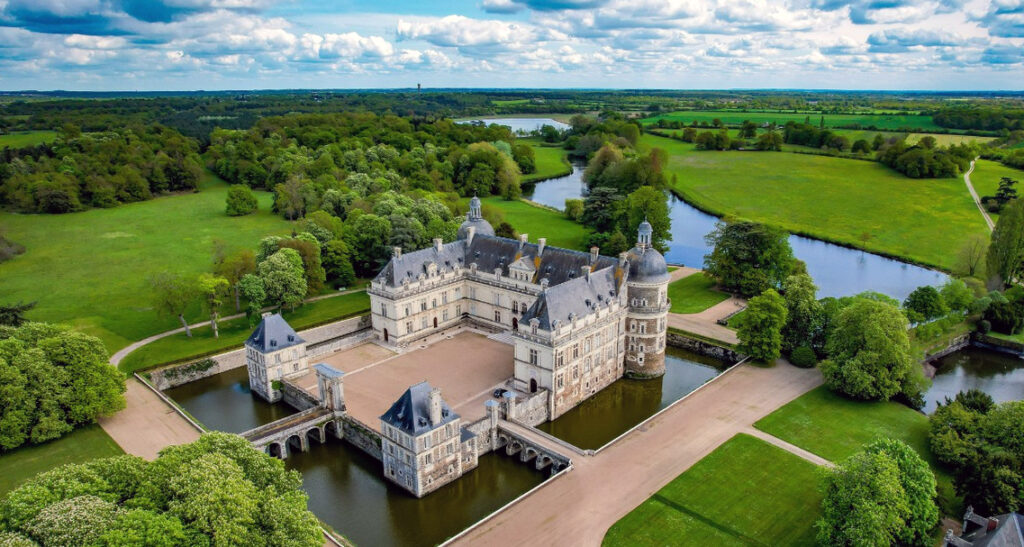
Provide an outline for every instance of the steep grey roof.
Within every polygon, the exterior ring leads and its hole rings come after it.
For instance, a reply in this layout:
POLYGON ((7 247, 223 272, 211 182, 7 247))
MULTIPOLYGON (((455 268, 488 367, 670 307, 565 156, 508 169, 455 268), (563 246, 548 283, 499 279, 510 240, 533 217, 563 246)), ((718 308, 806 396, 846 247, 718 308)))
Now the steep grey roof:
POLYGON ((273 314, 264 317, 246 341, 245 345, 264 353, 275 351, 301 344, 305 342, 279 314, 273 314))
POLYGON ((410 435, 417 436, 451 422, 459 418, 442 399, 442 414, 441 423, 431 425, 429 407, 429 396, 432 389, 428 382, 422 382, 409 387, 381 418, 386 423, 410 435))
MULTIPOLYGON (((591 265, 591 257, 589 253, 549 246, 545 247, 538 264, 536 258, 540 247, 534 243, 521 244, 518 240, 477 234, 471 242, 460 240, 442 245, 440 252, 434 246, 392 258, 375 279, 395 288, 405 279, 414 282, 420 273, 426 273, 429 263, 434 262, 442 270, 454 267, 467 267, 475 262, 479 272, 491 273, 497 268, 501 268, 502 274, 507 276, 509 266, 521 258, 531 259, 536 266, 534 282, 547 278, 550 287, 580 276, 582 266, 591 265)), ((614 258, 599 256, 592 267, 597 270, 615 266, 618 262, 614 258)))
POLYGON ((464 443, 478 436, 467 429, 464 428, 461 430, 460 443, 464 443))
POLYGON ((1024 547, 1024 514, 1012 513, 998 516, 999 525, 983 537, 979 537, 979 531, 975 531, 970 534, 965 534, 963 539, 973 538, 973 547, 1024 547))
POLYGON ((612 266, 592 273, 588 278, 580 276, 553 287, 546 289, 522 317, 519 324, 528 324, 533 317, 539 319, 539 327, 545 330, 550 330, 555 320, 559 321, 561 326, 571 321, 570 314, 581 319, 591 312, 595 306, 602 307, 606 306, 617 296, 617 284, 616 267, 612 266))
POLYGON ((668 281, 670 277, 667 268, 667 264, 661 253, 650 247, 642 247, 638 245, 629 251, 627 255, 627 259, 629 263, 629 280, 648 283, 655 283, 668 281))

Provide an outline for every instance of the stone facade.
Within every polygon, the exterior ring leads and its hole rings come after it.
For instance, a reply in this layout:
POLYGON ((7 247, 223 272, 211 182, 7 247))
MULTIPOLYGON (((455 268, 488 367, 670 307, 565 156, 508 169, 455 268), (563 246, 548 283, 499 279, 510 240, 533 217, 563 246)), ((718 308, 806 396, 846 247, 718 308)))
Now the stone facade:
POLYGON ((306 373, 309 368, 305 342, 288 324, 279 314, 266 314, 245 343, 246 362, 251 390, 269 402, 276 402, 282 399, 283 380, 300 376, 306 373))

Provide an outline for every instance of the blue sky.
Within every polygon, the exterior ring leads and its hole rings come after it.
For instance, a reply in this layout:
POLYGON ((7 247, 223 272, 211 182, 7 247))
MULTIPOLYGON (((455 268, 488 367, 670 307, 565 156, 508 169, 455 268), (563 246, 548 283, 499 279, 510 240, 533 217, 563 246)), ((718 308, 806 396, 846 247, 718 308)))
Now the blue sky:
POLYGON ((736 88, 938 89, 943 90, 1024 89, 1024 0, 455 0, 308 1, 304 0, 0 0, 0 89, 149 90, 313 88, 445 87, 736 88))

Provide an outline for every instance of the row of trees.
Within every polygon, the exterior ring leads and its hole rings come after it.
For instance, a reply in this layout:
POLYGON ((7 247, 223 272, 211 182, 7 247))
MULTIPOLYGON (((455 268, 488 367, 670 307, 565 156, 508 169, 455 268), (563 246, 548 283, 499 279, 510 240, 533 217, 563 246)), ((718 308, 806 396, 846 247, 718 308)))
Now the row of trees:
POLYGON ((970 144, 954 144, 947 147, 937 147, 933 137, 926 137, 914 145, 908 145, 905 140, 898 140, 883 147, 878 153, 878 161, 911 178, 945 178, 954 177, 968 170, 971 161, 977 154, 977 150, 970 144))
POLYGON ((46 147, 43 154, 8 154, 11 159, 0 163, 0 203, 24 212, 67 213, 91 207, 112 207, 121 203, 142 201, 167 192, 197 190, 202 171, 197 142, 163 126, 127 127, 100 133, 83 133, 76 127, 68 125, 62 131, 54 145, 46 147))

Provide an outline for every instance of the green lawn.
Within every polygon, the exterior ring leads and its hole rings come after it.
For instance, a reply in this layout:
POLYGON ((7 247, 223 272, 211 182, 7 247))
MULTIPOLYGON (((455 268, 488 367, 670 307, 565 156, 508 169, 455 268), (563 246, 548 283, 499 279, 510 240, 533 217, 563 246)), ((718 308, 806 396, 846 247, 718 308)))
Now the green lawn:
POLYGON ((532 174, 521 176, 521 182, 526 183, 567 175, 572 172, 572 168, 567 159, 567 152, 560 147, 541 146, 541 139, 518 139, 528 144, 534 149, 536 171, 532 174))
POLYGON ((911 133, 906 140, 908 144, 916 144, 922 138, 926 136, 930 136, 935 138, 939 146, 947 146, 953 144, 969 143, 974 141, 980 144, 994 140, 995 137, 976 136, 948 134, 922 133, 911 133))
POLYGON ((68 463, 82 463, 99 458, 121 455, 123 451, 102 429, 99 425, 91 424, 80 428, 58 439, 39 445, 21 447, 7 453, 0 453, 0 467, 3 471, 0 475, 0 498, 27 479, 37 474, 68 463))
POLYGON ((57 136, 57 132, 53 131, 25 131, 6 134, 0 134, 0 149, 7 148, 18 148, 28 146, 32 146, 44 143, 53 142, 57 136))
MULTIPOLYGON (((221 238, 232 248, 254 248, 262 237, 273 234, 286 235, 290 229, 289 223, 270 211, 272 197, 270 193, 259 192, 260 209, 256 214, 240 217, 228 217, 224 212, 227 184, 208 173, 199 193, 177 195, 106 209, 98 209, 66 215, 44 215, 0 213, 0 225, 6 229, 7 238, 26 247, 26 253, 0 265, 0 279, 4 302, 37 301, 37 307, 28 315, 33 320, 68 323, 102 339, 111 353, 131 342, 180 325, 175 318, 158 318, 151 307, 147 279, 154 273, 166 270, 194 276, 209 268, 212 240, 221 238)), ((201 320, 202 314, 197 304, 187 316, 191 321, 201 320)))
POLYGON ((939 488, 940 507, 946 515, 957 517, 961 509, 953 491, 950 474, 938 467, 929 449, 928 437, 929 423, 926 415, 894 402, 868 402, 845 399, 822 386, 805 394, 755 423, 756 428, 834 462, 840 462, 860 450, 863 445, 880 438, 892 438, 902 440, 917 451, 935 470, 939 488))
POLYGON ((820 513, 821 495, 818 490, 819 479, 817 466, 783 450, 751 436, 738 434, 675 479, 613 525, 606 534, 603 544, 608 546, 665 545, 814 545, 814 524, 820 513))
MULTIPOLYGON (((192 339, 181 333, 157 340, 137 349, 125 357, 118 367, 127 374, 161 365, 219 353, 241 346, 253 330, 245 317, 219 323, 220 338, 214 338, 208 325, 192 330, 192 339)), ((294 329, 299 330, 362 314, 369 311, 369 299, 365 291, 353 293, 324 299, 303 305, 293 312, 286 311, 283 315, 294 329)))
POLYGON ((774 225, 789 231, 945 269, 952 268, 957 250, 971 234, 987 235, 987 229, 960 177, 944 179, 910 179, 875 162, 799 154, 760 152, 697 152, 692 145, 652 135, 643 135, 641 148, 659 147, 671 154, 666 171, 670 179, 675 178, 674 189, 692 203, 719 216, 733 216, 774 225))
POLYGON ((980 197, 989 196, 994 196, 998 188, 998 183, 1002 177, 1008 177, 1019 182, 1016 187, 1018 193, 1024 193, 1024 170, 1016 169, 991 160, 980 159, 975 163, 975 168, 970 177, 972 184, 980 197))
POLYGON ((713 289, 715 285, 714 280, 698 272, 668 284, 668 296, 671 301, 671 313, 687 314, 699 313, 729 298, 728 293, 713 289))
POLYGON ((545 237, 548 245, 583 251, 585 238, 589 232, 587 228, 566 218, 562 213, 556 211, 519 200, 513 201, 507 201, 499 197, 489 197, 481 199, 485 208, 492 208, 504 214, 504 220, 510 224, 518 233, 528 233, 530 241, 536 242, 537 238, 545 237))
MULTIPOLYGON (((654 123, 659 119, 681 121, 688 124, 692 121, 711 123, 716 118, 728 125, 737 125, 748 120, 756 123, 773 122, 782 126, 789 121, 804 123, 808 118, 811 124, 817 126, 820 122, 822 115, 817 113, 794 113, 715 111, 679 111, 656 116, 642 120, 644 124, 654 123)), ((874 126, 879 129, 886 130, 915 129, 936 130, 942 129, 934 123, 931 116, 884 114, 824 114, 825 124, 829 128, 857 124, 863 127, 874 126)))
POLYGON ((734 330, 738 328, 739 322, 746 312, 746 309, 743 310, 730 317, 727 322, 726 327, 734 330))

